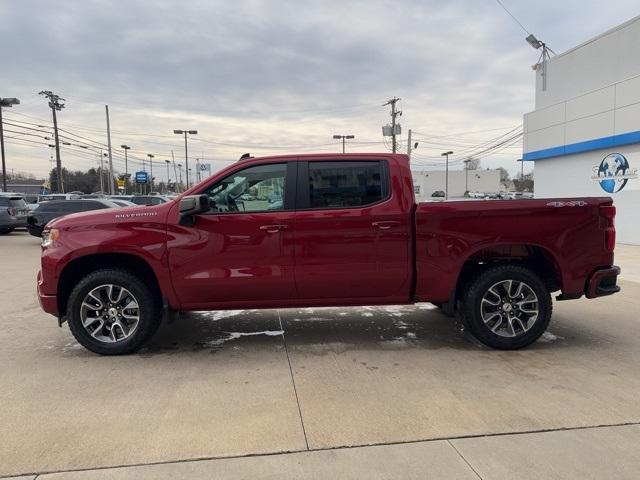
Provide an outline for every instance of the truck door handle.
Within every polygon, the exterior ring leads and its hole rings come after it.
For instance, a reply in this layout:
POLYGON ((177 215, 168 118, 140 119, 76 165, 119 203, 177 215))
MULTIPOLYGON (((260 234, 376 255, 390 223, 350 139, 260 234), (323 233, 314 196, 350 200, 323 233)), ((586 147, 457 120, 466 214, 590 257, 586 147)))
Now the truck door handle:
POLYGON ((374 221, 376 222, 372 222, 372 226, 378 228, 382 230, 387 230, 395 226, 399 226, 401 222, 397 221, 374 221))
POLYGON ((287 225, 277 224, 273 224, 271 225, 265 225, 259 226, 260 230, 265 231, 269 233, 274 233, 278 232, 287 228, 287 225))

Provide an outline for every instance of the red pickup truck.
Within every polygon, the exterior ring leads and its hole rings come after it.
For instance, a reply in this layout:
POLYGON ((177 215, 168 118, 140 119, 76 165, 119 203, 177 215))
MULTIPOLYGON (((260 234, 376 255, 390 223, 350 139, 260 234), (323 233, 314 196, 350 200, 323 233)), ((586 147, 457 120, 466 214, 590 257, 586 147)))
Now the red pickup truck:
POLYGON ((188 190, 175 201, 160 205, 73 214, 52 221, 43 232, 41 268, 36 282, 42 309, 68 323, 74 337, 87 348, 100 354, 121 354, 135 351, 154 334, 165 312, 220 309, 405 304, 430 301, 451 315, 458 313, 464 326, 484 344, 501 349, 516 349, 532 344, 546 329, 552 313, 551 292, 558 292, 557 300, 600 297, 620 291, 616 283, 620 269, 613 265, 615 207, 609 198, 429 202, 416 204, 409 162, 406 155, 380 154, 322 154, 243 159, 188 190))

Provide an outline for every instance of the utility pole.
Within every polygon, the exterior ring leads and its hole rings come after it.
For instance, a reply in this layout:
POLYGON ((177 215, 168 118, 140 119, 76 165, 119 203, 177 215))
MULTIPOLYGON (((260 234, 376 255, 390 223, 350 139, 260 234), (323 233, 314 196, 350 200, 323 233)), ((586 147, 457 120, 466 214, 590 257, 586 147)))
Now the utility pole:
POLYGON ((200 159, 196 158, 196 182, 199 183, 200 181, 200 167, 199 160, 200 159))
POLYGON ((4 141, 2 110, 3 107, 11 107, 20 103, 20 101, 16 98, 0 98, 0 153, 2 161, 3 188, 3 192, 7 192, 7 179, 5 158, 4 141))
POLYGON ((401 132, 396 132, 396 118, 402 115, 402 112, 396 109, 396 104, 401 98, 394 97, 387 101, 383 106, 391 105, 391 117, 392 121, 391 126, 392 148, 392 152, 396 154, 397 148, 396 134, 401 132))
POLYGON ((407 147, 407 154, 409 157, 410 159, 412 149, 411 147, 412 131, 411 129, 408 130, 407 147))
POLYGON ((110 129, 109 112, 108 105, 105 105, 106 117, 107 128, 108 142, 108 148, 109 170, 109 194, 112 195, 114 194, 114 179, 113 170, 112 153, 111 140, 110 129))
POLYGON ((169 160, 165 160, 167 171, 167 177, 166 192, 164 193, 168 193, 169 192, 170 176, 170 172, 169 168, 170 162, 169 160))
MULTIPOLYGON (((141 194, 145 194, 146 192, 146 184, 144 183, 140 183, 140 192, 141 194)), ((145 163, 144 156, 142 159, 142 170, 146 173, 145 163)))
POLYGON ((181 191, 182 191, 182 164, 178 164, 179 172, 179 183, 181 191))
POLYGON ((130 148, 131 150, 131 147, 127 145, 121 145, 121 148, 124 149, 125 155, 125 174, 124 193, 126 196, 127 192, 127 184, 129 180, 128 169, 128 157, 127 153, 130 148))
POLYGON ((64 193, 64 188, 62 178, 62 167, 61 163, 59 139, 56 112, 61 110, 65 105, 59 102, 66 100, 51 92, 53 91, 42 91, 38 94, 47 97, 49 101, 48 104, 52 111, 54 129, 54 133, 56 157, 56 161, 57 183, 58 193, 64 193))
MULTIPOLYGON (((195 135, 198 133, 197 130, 174 130, 174 134, 180 134, 180 135, 184 134, 185 156, 185 167, 188 172, 189 167, 188 160, 187 134, 188 135, 195 135)), ((189 187, 189 177, 187 172, 187 186, 186 184, 187 190, 189 187)))
POLYGON ((148 158, 149 156, 150 172, 150 189, 149 193, 153 191, 153 165, 152 161, 154 157, 154 155, 152 154, 147 154, 148 158))
POLYGON ((449 163, 449 155, 453 154, 453 151, 448 151, 441 154, 441 155, 446 157, 446 162, 445 183, 445 200, 448 200, 448 175, 449 167, 448 169, 449 163))

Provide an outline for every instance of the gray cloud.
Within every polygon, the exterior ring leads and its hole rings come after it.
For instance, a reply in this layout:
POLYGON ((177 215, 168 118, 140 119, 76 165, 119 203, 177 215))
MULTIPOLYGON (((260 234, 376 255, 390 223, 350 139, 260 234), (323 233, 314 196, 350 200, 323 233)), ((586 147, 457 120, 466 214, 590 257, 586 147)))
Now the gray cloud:
MULTIPOLYGON (((179 139, 142 137, 124 132, 170 134, 173 128, 189 124, 200 130, 200 140, 234 144, 295 145, 330 143, 331 133, 350 130, 361 140, 381 141, 380 127, 389 117, 380 104, 393 94, 403 97, 403 125, 429 135, 516 125, 533 105, 533 75, 529 67, 538 57, 523 41, 524 33, 493 1, 296 1, 196 1, 181 3, 166 1, 77 1, 51 2, 27 0, 0 4, 0 43, 9 57, 0 69, 1 96, 19 96, 24 103, 14 111, 44 119, 50 115, 43 100, 35 95, 41 88, 52 89, 67 99, 67 108, 61 116, 61 124, 95 128, 97 132, 76 131, 91 138, 105 139, 98 130, 104 126, 104 103, 112 105, 115 142, 126 141, 165 156, 181 148, 179 139)), ((595 0, 558 2, 544 1, 536 3, 506 2, 524 24, 560 52, 635 15, 635 2, 624 0, 605 5, 595 0)), ((21 169, 47 172, 49 149, 8 145, 21 169)), ((201 142, 196 143, 210 159, 233 158, 247 149, 201 142)), ((517 148, 512 153, 486 162, 507 162, 513 171, 517 148)), ((69 164, 79 168, 87 161, 69 154, 69 164)), ((437 146, 419 151, 426 159, 437 154, 437 146)), ((366 150, 381 150, 384 144, 358 146, 366 150)), ((476 137, 479 142, 493 134, 476 137)))

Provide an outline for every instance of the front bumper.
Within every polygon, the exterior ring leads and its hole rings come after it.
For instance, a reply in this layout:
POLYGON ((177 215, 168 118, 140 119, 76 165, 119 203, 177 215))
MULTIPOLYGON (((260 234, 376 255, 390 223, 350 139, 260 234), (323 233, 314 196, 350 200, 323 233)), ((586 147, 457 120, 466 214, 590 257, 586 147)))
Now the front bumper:
POLYGON ((42 288, 43 284, 43 280, 41 271, 39 271, 37 277, 37 291, 39 302, 41 307, 45 312, 58 317, 58 304, 56 295, 48 295, 42 292, 42 288))
POLYGON ((592 274, 587 283, 585 294, 587 298, 595 298, 610 295, 619 292, 620 288, 617 284, 617 278, 621 271, 621 269, 617 266, 611 266, 613 267, 598 269, 592 274))

